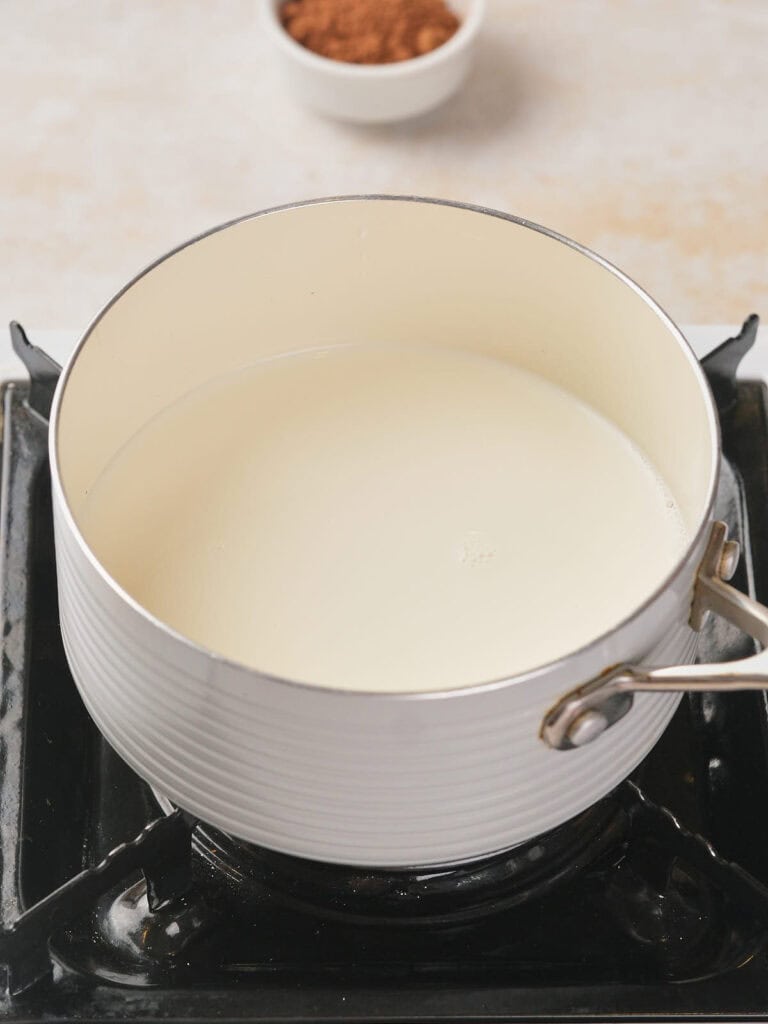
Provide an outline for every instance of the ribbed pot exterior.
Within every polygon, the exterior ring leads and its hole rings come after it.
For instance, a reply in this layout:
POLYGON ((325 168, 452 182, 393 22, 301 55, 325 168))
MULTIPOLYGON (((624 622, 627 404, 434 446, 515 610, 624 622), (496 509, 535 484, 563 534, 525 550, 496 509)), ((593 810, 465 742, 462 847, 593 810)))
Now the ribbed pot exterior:
MULTIPOLYGON (((704 374, 678 329, 638 286, 593 253, 527 220, 467 205, 406 197, 358 196, 296 204, 239 218, 181 246, 138 275, 97 315, 61 376, 51 415, 51 459, 61 622, 67 655, 84 702, 106 738, 139 775, 179 806, 242 839, 297 856, 353 865, 397 868, 458 863, 514 846, 565 822, 609 792, 646 756, 676 709, 676 695, 640 693, 627 716, 590 745, 566 752, 550 750, 538 735, 545 713, 566 693, 618 664, 672 665, 693 660, 695 644, 688 622, 693 587, 711 519, 719 455, 718 424, 704 374), (89 492, 123 446, 155 416, 217 377, 290 352, 361 342, 374 345, 417 342, 498 358, 561 387, 611 422, 649 458, 674 495, 691 542, 683 561, 660 578, 657 592, 621 625, 565 659, 512 679, 466 689, 424 693, 365 693, 312 687, 271 678, 194 645, 148 614, 99 563, 90 549, 82 512, 89 492)), ((553 622, 569 614, 552 579, 553 622)), ((601 578, 598 564, 577 599, 587 601, 601 578)), ((651 545, 655 539, 641 530, 625 544, 651 545)), ((609 516, 613 482, 605 481, 605 503, 609 516)))
POLYGON ((390 867, 455 863, 512 847, 568 820, 609 792, 644 759, 670 720, 680 698, 675 694, 639 695, 629 715, 590 746, 566 752, 549 750, 538 736, 542 717, 559 695, 619 662, 641 660, 648 664, 670 664, 693 660, 695 636, 686 625, 693 577, 701 552, 696 549, 675 581, 630 623, 585 650, 545 671, 491 686, 423 695, 367 694, 307 687, 266 677, 201 651, 151 620, 113 588, 71 525, 60 489, 53 483, 62 631, 68 659, 85 704, 104 736, 137 773, 178 805, 242 839, 289 854, 336 863, 390 867))

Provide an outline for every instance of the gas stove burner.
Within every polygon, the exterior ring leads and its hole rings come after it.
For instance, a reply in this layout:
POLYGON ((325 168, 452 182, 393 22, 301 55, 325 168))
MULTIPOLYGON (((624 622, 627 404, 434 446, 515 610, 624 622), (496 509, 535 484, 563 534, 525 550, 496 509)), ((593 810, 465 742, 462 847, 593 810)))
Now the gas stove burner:
POLYGON ((628 823, 617 797, 612 795, 562 826, 512 850, 460 865, 395 871, 341 866, 296 858, 243 843, 207 825, 198 824, 193 837, 193 849, 210 870, 224 880, 237 912, 246 913, 269 895, 271 900, 293 911, 358 925, 443 927, 461 925, 488 915, 500 913, 552 892, 619 843, 628 823))

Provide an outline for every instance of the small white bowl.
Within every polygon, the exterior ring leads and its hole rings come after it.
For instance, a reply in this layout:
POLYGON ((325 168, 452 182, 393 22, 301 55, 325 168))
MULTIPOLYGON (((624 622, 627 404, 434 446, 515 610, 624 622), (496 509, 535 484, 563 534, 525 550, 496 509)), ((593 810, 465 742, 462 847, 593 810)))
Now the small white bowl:
POLYGON ((425 113, 445 101, 460 87, 470 67, 473 49, 485 10, 485 0, 449 0, 450 6, 461 20, 460 27, 451 39, 428 54, 400 62, 380 65, 362 65, 337 61, 315 54, 295 41, 282 26, 279 15, 283 0, 262 0, 265 13, 265 22, 287 84, 301 102, 321 113, 335 119, 360 123, 384 123, 406 119, 425 113))

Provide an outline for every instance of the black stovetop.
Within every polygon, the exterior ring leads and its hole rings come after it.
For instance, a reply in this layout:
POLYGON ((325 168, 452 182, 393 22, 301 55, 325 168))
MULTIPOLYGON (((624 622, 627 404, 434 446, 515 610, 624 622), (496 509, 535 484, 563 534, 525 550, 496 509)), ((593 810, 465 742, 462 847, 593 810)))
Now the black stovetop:
MULTIPOLYGON (((10 1020, 165 1020, 453 1022, 539 1020, 667 1020, 768 1018, 768 706, 762 693, 686 697, 665 735, 635 775, 606 799, 563 827, 513 852, 455 870, 405 873, 358 871, 305 862, 249 847, 177 812, 165 814, 146 785, 111 751, 86 714, 67 668, 59 636, 44 417, 30 408, 26 384, 4 386, 0 547, 4 636, 0 705, 0 915, 0 964, 7 963, 7 992, 0 1000, 0 1017, 10 1020)), ((720 411, 725 456, 718 512, 747 547, 734 584, 768 600, 768 393, 759 382, 732 383, 728 374, 754 334, 754 323, 709 366, 720 411)), ((704 660, 731 660, 755 649, 732 627, 713 621, 701 641, 704 660)))

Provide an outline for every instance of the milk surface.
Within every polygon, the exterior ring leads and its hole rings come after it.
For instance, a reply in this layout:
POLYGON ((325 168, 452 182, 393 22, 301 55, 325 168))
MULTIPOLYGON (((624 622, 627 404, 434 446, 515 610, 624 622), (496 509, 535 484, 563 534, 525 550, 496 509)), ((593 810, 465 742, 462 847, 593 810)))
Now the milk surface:
POLYGON ((566 655, 618 624, 653 592, 683 553, 688 539, 674 499, 653 467, 624 434, 582 402, 539 377, 482 355, 434 347, 354 345, 282 356, 217 379, 161 412, 122 448, 90 491, 79 518, 84 536, 114 579, 145 608, 183 635, 219 654, 270 674, 321 686, 372 691, 424 691, 478 684, 523 672, 566 655))

